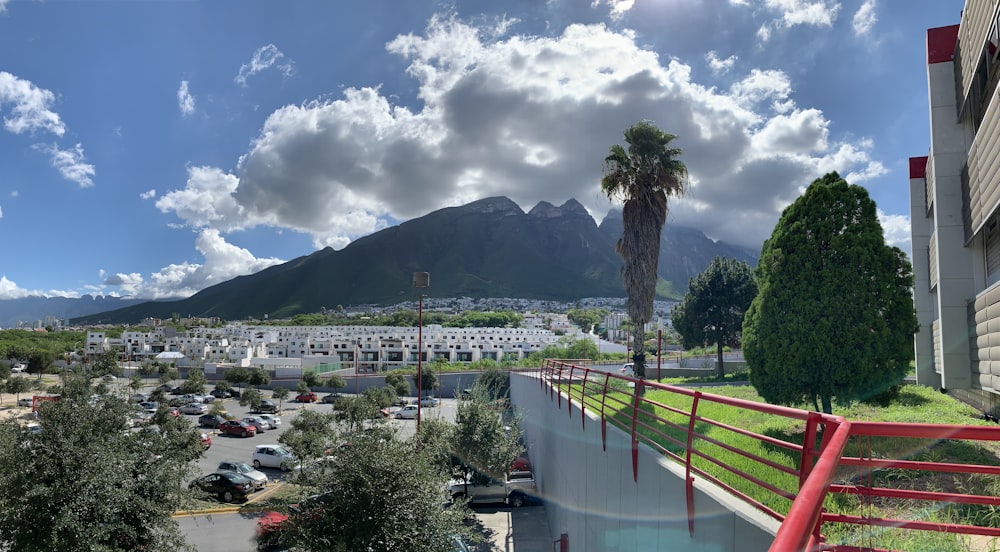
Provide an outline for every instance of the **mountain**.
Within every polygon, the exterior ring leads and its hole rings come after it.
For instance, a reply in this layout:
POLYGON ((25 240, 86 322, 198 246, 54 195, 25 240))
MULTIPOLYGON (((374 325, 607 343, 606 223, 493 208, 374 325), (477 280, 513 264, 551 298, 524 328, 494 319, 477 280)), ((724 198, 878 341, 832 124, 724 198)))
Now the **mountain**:
MULTIPOLYGON (((509 198, 497 197, 443 209, 359 239, 338 252, 328 248, 267 269, 207 288, 184 300, 146 303, 72 320, 74 324, 137 322, 147 317, 169 318, 174 312, 183 316, 219 317, 227 320, 286 316, 338 305, 389 304, 415 299, 417 292, 410 286, 413 271, 429 271, 432 283, 425 294, 440 297, 501 297, 536 298, 570 302, 583 297, 625 296, 620 274, 622 262, 613 248, 622 228, 620 215, 609 214, 599 227, 581 204, 572 199, 558 207, 542 202, 526 213, 509 198)), ((661 249, 660 276, 669 275, 672 288, 684 292, 689 278, 703 270, 717 253, 756 263, 756 254, 748 249, 714 242, 699 232, 688 229, 667 228, 661 249)))
POLYGON ((20 323, 34 324, 38 322, 48 324, 45 318, 53 318, 63 320, 108 311, 139 303, 134 299, 106 296, 94 296, 86 295, 80 298, 74 298, 30 296, 16 299, 0 300, 0 328, 15 328, 20 323))

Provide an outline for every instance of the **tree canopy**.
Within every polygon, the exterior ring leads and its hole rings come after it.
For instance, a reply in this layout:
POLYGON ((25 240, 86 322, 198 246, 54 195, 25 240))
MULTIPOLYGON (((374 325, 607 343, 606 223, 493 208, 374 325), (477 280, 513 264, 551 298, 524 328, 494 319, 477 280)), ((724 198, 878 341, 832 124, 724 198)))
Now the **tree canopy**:
POLYGON ((719 378, 724 375, 723 346, 736 346, 740 344, 744 316, 757 292, 757 285, 751 267, 744 261, 715 257, 705 271, 690 280, 689 291, 680 303, 672 309, 671 320, 673 327, 682 336, 684 348, 690 348, 715 343, 717 348, 717 365, 719 378))
POLYGON ((627 297, 627 312, 634 325, 634 348, 633 359, 637 376, 641 378, 645 377, 644 327, 652 318, 658 273, 660 238, 668 210, 668 196, 680 196, 683 192, 686 167, 678 158, 683 151, 670 145, 676 136, 661 130, 647 120, 633 125, 624 131, 627 150, 620 145, 613 145, 604 161, 605 168, 601 183, 602 190, 610 198, 623 199, 623 232, 615 247, 624 262, 622 274, 627 297))
POLYGON ((864 188, 849 184, 834 172, 814 181, 802 196, 785 209, 770 238, 764 243, 756 271, 759 292, 748 310, 743 325, 743 352, 750 369, 750 381, 762 396, 772 403, 793 404, 809 399, 819 411, 818 398, 825 413, 832 411, 832 399, 848 402, 876 395, 901 382, 914 355, 912 337, 918 327, 910 290, 913 283, 912 269, 903 251, 886 245, 874 203, 864 188))

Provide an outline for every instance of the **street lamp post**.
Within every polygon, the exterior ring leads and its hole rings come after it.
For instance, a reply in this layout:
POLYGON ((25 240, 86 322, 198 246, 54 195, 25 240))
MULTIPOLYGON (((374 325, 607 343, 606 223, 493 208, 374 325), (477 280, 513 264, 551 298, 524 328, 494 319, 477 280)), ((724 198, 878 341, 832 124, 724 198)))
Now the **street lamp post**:
MULTIPOLYGON (((419 432, 421 420, 422 382, 422 358, 423 354, 422 343, 422 306, 423 292, 419 291, 418 322, 418 363, 417 386, 418 395, 417 404, 416 430, 419 432)), ((413 272, 413 287, 418 289, 429 288, 429 272, 413 272)))
POLYGON ((359 391, 359 358, 358 360, 360 344, 360 339, 356 338, 354 342, 355 348, 354 362, 355 366, 356 397, 360 394, 359 391))

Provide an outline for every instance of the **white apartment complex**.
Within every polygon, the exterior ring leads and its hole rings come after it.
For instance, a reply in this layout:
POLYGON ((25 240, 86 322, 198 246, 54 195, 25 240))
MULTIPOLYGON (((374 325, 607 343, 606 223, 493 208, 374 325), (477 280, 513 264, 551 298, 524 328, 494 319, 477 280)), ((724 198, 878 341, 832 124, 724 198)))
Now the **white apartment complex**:
POLYGON ((1000 202, 1000 97, 997 86, 1000 75, 1000 0, 967 0, 959 24, 927 30, 927 72, 930 107, 930 155, 910 159, 910 188, 912 256, 915 279, 914 300, 920 326, 915 338, 917 383, 943 389, 995 414, 1000 392, 1000 202))

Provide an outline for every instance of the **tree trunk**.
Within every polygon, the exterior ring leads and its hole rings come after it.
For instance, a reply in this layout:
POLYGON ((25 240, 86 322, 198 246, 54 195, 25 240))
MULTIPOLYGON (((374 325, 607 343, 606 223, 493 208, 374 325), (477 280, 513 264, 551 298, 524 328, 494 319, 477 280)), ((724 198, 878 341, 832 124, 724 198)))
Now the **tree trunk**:
POLYGON ((646 376, 645 363, 645 356, 643 334, 644 324, 636 324, 636 329, 634 330, 633 345, 633 361, 636 377, 644 380, 646 376))
POLYGON ((717 343, 717 375, 718 379, 723 380, 725 373, 724 366, 723 349, 723 345, 720 339, 717 343))
POLYGON ((814 393, 812 396, 812 400, 815 412, 820 412, 820 409, 819 404, 817 401, 817 397, 814 393))
POLYGON ((829 395, 823 395, 822 400, 823 412, 827 414, 832 414, 832 397, 829 395))

